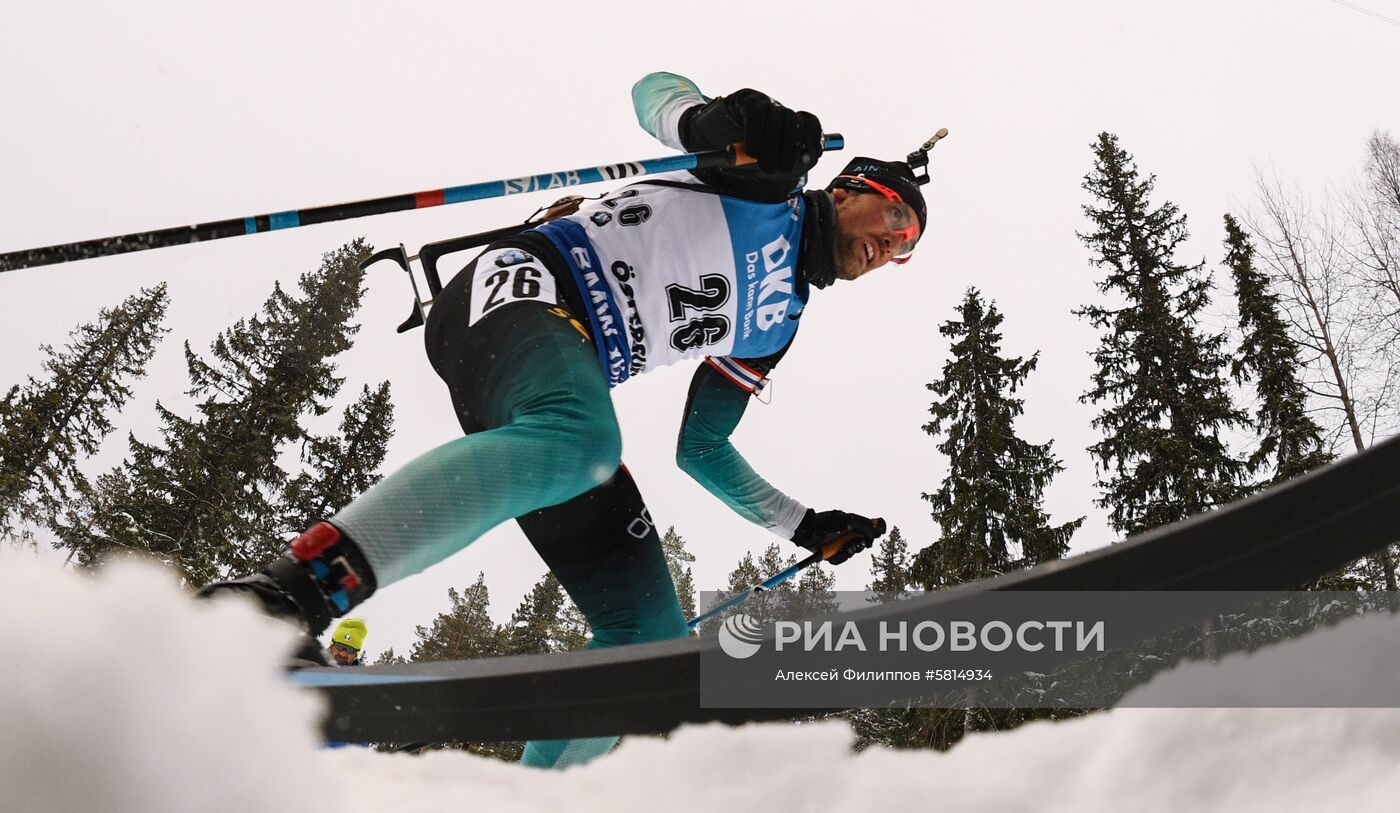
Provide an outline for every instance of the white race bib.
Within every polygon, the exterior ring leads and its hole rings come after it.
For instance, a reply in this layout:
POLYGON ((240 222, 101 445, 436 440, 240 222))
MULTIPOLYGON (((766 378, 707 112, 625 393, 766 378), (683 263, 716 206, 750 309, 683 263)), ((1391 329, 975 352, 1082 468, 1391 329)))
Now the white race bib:
POLYGON ((545 268, 544 264, 534 256, 518 248, 488 250, 477 259, 471 283, 469 327, 474 325, 484 317, 511 303, 527 301, 553 305, 559 304, 554 279, 545 268))

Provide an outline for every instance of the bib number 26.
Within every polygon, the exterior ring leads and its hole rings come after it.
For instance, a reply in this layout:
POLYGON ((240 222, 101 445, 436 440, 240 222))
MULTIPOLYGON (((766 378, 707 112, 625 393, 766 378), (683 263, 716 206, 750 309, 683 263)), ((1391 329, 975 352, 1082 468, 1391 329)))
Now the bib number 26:
POLYGON ((518 249, 505 249, 484 253, 478 260, 473 274, 469 325, 474 325, 484 317, 511 303, 527 301, 554 305, 558 304, 553 277, 543 269, 536 258, 518 249))

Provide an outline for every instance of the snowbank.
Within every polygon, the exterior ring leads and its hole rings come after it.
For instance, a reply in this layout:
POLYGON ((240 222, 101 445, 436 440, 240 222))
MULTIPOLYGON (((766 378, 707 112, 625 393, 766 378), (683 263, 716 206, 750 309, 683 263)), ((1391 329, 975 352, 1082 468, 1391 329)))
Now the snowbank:
MULTIPOLYGON (((1012 732, 977 735, 948 753, 871 751, 853 756, 844 724, 688 727, 668 740, 633 738, 607 759, 561 773, 541 772, 459 753, 438 752, 416 757, 317 747, 317 699, 286 684, 278 670, 278 654, 290 641, 287 631, 238 604, 195 605, 157 569, 132 563, 114 565, 95 578, 76 577, 9 552, 0 555, 0 613, 11 636, 0 669, 0 811, 340 811, 718 810, 758 805, 783 810, 868 810, 892 806, 963 810, 1048 809, 1096 810, 1394 809, 1384 798, 1400 785, 1400 713, 1393 709, 1123 709, 1061 724, 1035 724, 1012 732)), ((1282 692, 1299 679, 1394 683, 1400 671, 1400 621, 1372 617, 1256 654, 1178 668, 1139 690, 1142 702, 1184 691, 1229 703, 1262 682, 1282 692)))
POLYGON ((324 801, 316 786, 328 784, 335 766, 319 758, 314 725, 320 701, 289 689, 276 672, 277 653, 286 649, 292 633, 243 606, 227 603, 211 606, 193 603, 165 573, 145 563, 117 562, 93 579, 58 570, 12 551, 0 552, 0 618, 5 619, 5 657, 0 658, 0 811, 243 811, 267 809, 310 809, 324 801))

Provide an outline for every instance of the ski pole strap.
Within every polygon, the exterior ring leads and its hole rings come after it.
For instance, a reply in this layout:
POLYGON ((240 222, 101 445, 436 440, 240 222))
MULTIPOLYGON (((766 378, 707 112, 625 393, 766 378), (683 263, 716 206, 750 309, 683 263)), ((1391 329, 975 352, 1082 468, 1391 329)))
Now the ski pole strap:
MULTIPOLYGON (((0 253, 0 272, 218 239, 447 204, 500 197, 666 172, 745 165, 755 161, 738 144, 723 149, 504 179, 304 209, 284 211, 141 232, 4 253, 0 253)), ((845 140, 838 134, 823 135, 823 150, 841 150, 845 140)))

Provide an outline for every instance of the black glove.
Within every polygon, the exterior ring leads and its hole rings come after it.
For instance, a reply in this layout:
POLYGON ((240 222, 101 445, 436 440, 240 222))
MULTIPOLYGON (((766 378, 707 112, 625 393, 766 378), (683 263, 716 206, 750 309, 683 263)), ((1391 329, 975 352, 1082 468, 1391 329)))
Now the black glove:
POLYGON ((819 514, 809 508, 790 541, 815 552, 820 551, 825 544, 851 533, 857 536, 841 547, 839 551, 828 560, 832 565, 839 565, 858 553, 869 548, 875 539, 884 534, 886 529, 883 519, 872 519, 838 510, 826 511, 819 514))
POLYGON ((768 174, 797 176, 805 173, 815 165, 822 152, 822 130, 820 122, 815 115, 804 111, 792 111, 761 93, 752 92, 743 98, 742 110, 744 128, 744 144, 747 152, 756 159, 761 170, 768 174))

